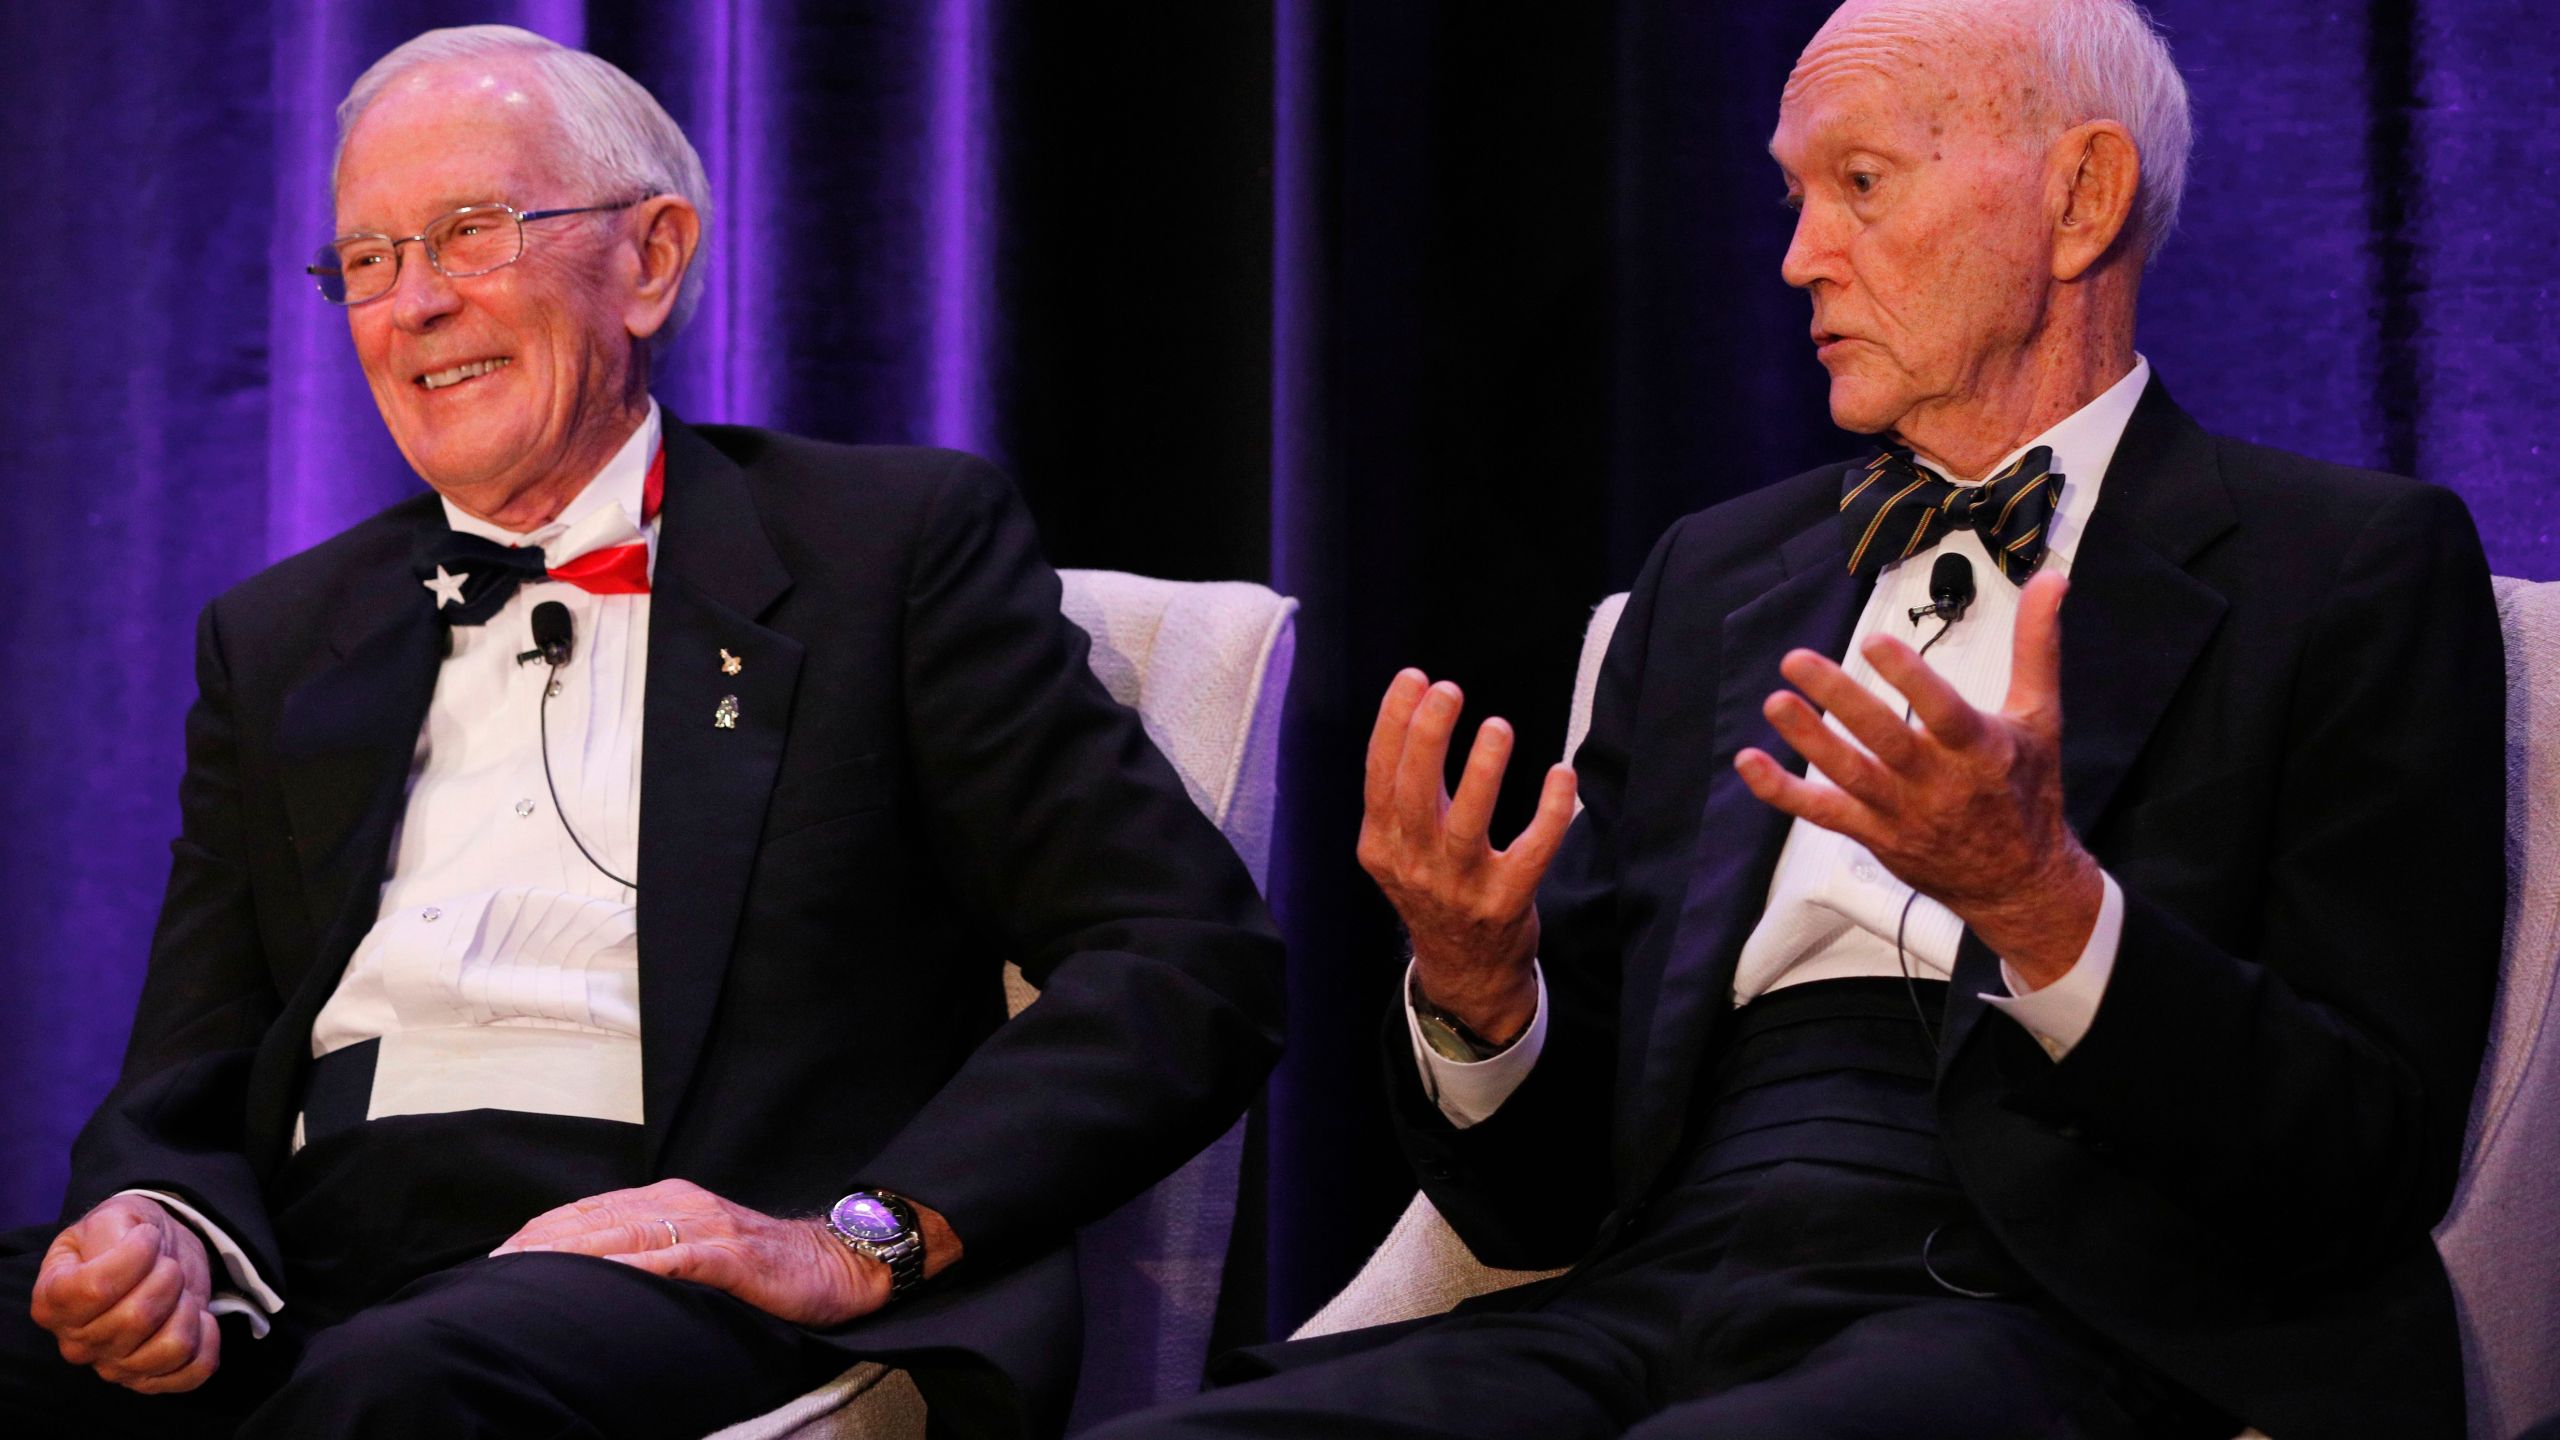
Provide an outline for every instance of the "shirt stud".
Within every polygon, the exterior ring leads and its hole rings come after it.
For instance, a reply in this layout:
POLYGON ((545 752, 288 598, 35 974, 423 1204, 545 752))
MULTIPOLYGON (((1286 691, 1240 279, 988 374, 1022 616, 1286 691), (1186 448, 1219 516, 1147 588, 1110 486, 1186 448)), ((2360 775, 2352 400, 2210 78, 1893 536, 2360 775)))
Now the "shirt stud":
POLYGON ((713 720, 716 729, 735 729, 741 712, 738 697, 734 695, 726 695, 720 700, 715 708, 713 720))
POLYGON ((536 812, 536 802, 530 798, 523 798, 516 802, 513 808, 515 813, 520 817, 530 817, 536 812))

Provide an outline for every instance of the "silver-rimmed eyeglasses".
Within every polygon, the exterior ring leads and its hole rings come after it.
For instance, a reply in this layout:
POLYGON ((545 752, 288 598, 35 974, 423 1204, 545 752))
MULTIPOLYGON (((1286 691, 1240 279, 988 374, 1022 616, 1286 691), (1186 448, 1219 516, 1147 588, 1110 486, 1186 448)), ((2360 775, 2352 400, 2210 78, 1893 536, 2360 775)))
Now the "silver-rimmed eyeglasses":
POLYGON ((442 215, 418 234, 401 238, 363 231, 340 235, 319 248, 307 270, 324 299, 339 305, 361 304, 387 293, 398 283, 402 245, 419 242, 429 263, 443 276, 456 279, 482 275, 514 263, 524 254, 526 224, 565 216, 623 210, 640 203, 644 196, 616 203, 525 212, 497 202, 468 205, 442 215))

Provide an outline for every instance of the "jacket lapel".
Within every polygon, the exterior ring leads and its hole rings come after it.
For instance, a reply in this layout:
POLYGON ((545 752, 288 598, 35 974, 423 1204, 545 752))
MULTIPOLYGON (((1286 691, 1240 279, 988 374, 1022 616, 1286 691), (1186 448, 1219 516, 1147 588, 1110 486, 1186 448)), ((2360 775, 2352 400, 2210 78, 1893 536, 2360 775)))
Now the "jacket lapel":
MULTIPOLYGON (((2219 623, 2227 605, 2223 595, 2186 571, 2185 564, 2236 523, 2210 439, 2154 378, 2130 419, 2073 562, 2070 593, 2063 607, 2063 762, 2066 814, 2075 833, 2088 837, 2219 623)), ((1997 958, 1967 931, 1949 995, 1943 1071, 1987 1007, 1976 997, 2003 990, 1997 958)))
POLYGON ((1836 656, 1844 649, 1872 585, 1847 572, 1834 514, 1825 513, 1772 552, 1768 587, 1724 617, 1718 636, 1720 668, 1705 797, 1673 941, 1666 949, 1631 957, 1622 1027, 1645 1042, 1622 1055, 1622 1094, 1634 1097, 1617 1132, 1622 1201, 1644 1193, 1678 1145, 1699 1062, 1730 1006, 1734 961, 1765 907, 1767 889, 1791 820, 1753 796, 1732 767, 1733 756, 1746 745, 1762 748, 1802 773, 1804 763, 1778 737, 1760 708, 1770 693, 1786 686, 1778 662, 1799 645, 1836 656))
MULTIPOLYGON (((286 1009, 270 1044, 292 1050, 259 1067, 251 1098, 251 1116, 275 1122, 252 1132, 281 1134, 291 1109, 311 1022, 334 990, 351 954, 375 920, 390 846, 404 809, 407 782, 442 658, 443 631, 426 596, 405 563, 379 566, 359 579, 340 611, 323 664, 282 698, 276 730, 280 788, 317 948, 299 974, 278 974, 286 1009)), ((417 532, 422 539, 444 529, 433 497, 424 497, 417 532)))
POLYGON ((652 597, 644 711, 637 917, 644 1068, 644 1112, 653 1160, 661 1152, 717 1007, 785 740, 803 652, 801 643, 758 623, 790 586, 790 578, 764 531, 742 470, 671 414, 665 426, 666 488, 652 597), (723 649, 743 662, 737 674, 723 673, 723 649))

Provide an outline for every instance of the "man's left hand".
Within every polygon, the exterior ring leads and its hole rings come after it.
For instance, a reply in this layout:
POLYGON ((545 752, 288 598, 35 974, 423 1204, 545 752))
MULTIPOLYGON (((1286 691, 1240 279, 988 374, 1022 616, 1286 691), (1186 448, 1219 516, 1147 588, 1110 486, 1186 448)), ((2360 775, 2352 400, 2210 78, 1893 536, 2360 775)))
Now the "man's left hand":
POLYGON ((1823 655, 1799 648, 1782 661, 1781 673, 1800 690, 1772 693, 1763 712, 1782 737, 1821 771, 1824 781, 1791 775, 1763 750, 1745 747, 1733 761, 1747 787, 1763 802, 1862 844, 1897 878, 1950 909, 2033 989, 2050 984, 2071 968, 2094 929, 2104 896, 2100 870, 2064 818, 2061 770, 2060 608, 2068 583, 2048 571, 2032 578, 2020 593, 2008 695, 1998 712, 1976 710, 1907 645, 1888 636, 1871 636, 1860 648, 1881 677, 1911 703, 1912 724, 1823 655), (1823 722, 1825 709, 1856 739, 1854 745, 1823 722))
POLYGON ((598 1256, 674 1279, 697 1282, 728 1293, 786 1321, 823 1329, 879 1310, 891 1296, 891 1274, 884 1264, 850 1250, 816 1219, 781 1219, 735 1204, 688 1181, 671 1178, 639 1189, 611 1192, 552 1210, 530 1221, 491 1254, 545 1251, 598 1256))

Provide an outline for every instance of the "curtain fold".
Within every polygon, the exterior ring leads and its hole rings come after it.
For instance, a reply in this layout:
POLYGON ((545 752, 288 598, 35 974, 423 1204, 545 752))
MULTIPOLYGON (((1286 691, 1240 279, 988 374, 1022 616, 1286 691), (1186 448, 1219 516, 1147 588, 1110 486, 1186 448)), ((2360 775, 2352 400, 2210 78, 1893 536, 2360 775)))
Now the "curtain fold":
MULTIPOLYGON (((1776 276, 1789 225, 1765 148, 1785 70, 1828 6, 1627 0, 1567 7, 1261 0, 1231 5, 1047 6, 1020 1, 258 0, 227 7, 107 0, 0 9, 0 150, 16 219, 0 281, 0 463, 13 518, 0 560, 0 995, 0 1221, 40 1219, 57 1203, 70 1136, 114 1075, 165 870, 196 611, 221 587, 416 490, 381 427, 334 312, 298 272, 332 227, 325 181, 338 97, 372 58, 429 25, 499 19, 598 50, 651 86, 696 140, 716 190, 705 305, 668 357, 658 391, 688 419, 767 424, 835 439, 956 445, 990 454, 1017 474, 1058 563, 1268 581, 1304 600, 1273 900, 1292 942, 1292 1043, 1265 1116, 1267 1324, 1288 1327, 1348 1276, 1411 1191, 1381 1122, 1376 1037, 1400 962, 1392 920, 1353 864, 1361 750, 1377 697, 1398 666, 1419 664, 1517 724, 1523 773, 1555 755, 1581 624, 1673 517, 1855 447, 1829 426, 1802 300, 1776 276)), ((2413 470, 2467 496, 2502 573, 2560 577, 2560 514, 2544 432, 2560 415, 2560 330, 2553 318, 2560 39, 2526 0, 2275 0, 2251 8, 2160 0, 2195 95, 2199 143, 2183 225, 2147 283, 2142 346, 2179 398, 2213 428, 2338 461, 2413 470)), ((1498 827, 1521 823, 1532 796, 1519 775, 1498 827)))

